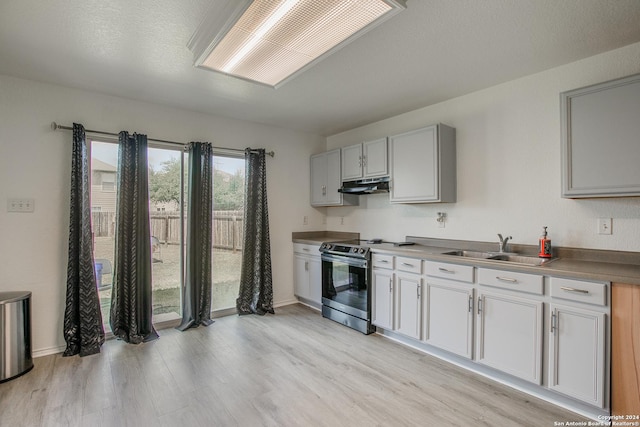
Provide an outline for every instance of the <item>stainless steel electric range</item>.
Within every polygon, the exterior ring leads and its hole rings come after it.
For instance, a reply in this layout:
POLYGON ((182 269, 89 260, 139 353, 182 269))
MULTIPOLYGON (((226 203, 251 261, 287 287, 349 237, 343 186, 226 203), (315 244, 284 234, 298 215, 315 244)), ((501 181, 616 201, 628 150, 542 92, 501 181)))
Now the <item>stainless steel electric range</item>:
POLYGON ((370 270, 371 254, 369 247, 360 244, 360 240, 350 242, 325 242, 320 246, 322 266, 322 315, 325 317, 367 334, 375 332, 375 327, 371 323, 371 293, 370 286, 371 274, 370 270))

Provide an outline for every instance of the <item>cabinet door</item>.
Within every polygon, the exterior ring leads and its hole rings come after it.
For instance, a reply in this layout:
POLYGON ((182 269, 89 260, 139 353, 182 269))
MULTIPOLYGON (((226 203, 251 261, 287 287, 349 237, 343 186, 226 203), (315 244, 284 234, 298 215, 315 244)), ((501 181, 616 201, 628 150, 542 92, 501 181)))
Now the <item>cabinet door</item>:
POLYGON ((341 153, 339 148, 326 153, 327 159, 326 194, 326 198, 325 200, 327 205, 341 205, 343 201, 343 194, 337 191, 341 186, 341 153))
POLYGON ((372 287, 373 291, 372 298, 372 323, 384 329, 390 330, 394 330, 393 315, 393 302, 394 304, 393 291, 394 286, 393 279, 393 273, 389 270, 374 269, 372 273, 372 287))
POLYGON ((309 270, 309 290, 310 300, 319 304, 322 304, 322 282, 321 259, 318 257, 310 257, 308 262, 309 270))
POLYGON ((390 137, 389 141, 390 147, 391 180, 390 201, 396 202, 437 201, 439 197, 439 165, 438 158, 437 125, 390 137))
POLYGON ((478 317, 476 339, 477 346, 476 355, 476 361, 539 385, 541 384, 542 328, 543 302, 504 295, 480 292, 476 306, 478 317))
POLYGON ((310 166, 311 172, 311 186, 310 190, 311 196, 311 205, 323 205, 326 203, 327 187, 327 178, 328 174, 327 169, 327 157, 325 153, 311 156, 311 162, 310 166))
POLYGON ((551 332, 549 347, 550 354, 549 387, 555 390, 599 407, 604 407, 605 361, 605 313, 559 305, 550 304, 550 328, 551 332))
POLYGON ((342 181, 348 181, 362 178, 362 143, 342 148, 342 181))
POLYGON ((296 296, 308 299, 310 298, 309 285, 309 262, 307 257, 296 254, 294 256, 294 293, 296 296))
POLYGON ((472 358, 473 340, 473 311, 474 305, 472 288, 454 285, 446 282, 433 283, 433 279, 427 279, 426 288, 426 303, 424 317, 425 342, 429 344, 468 358, 472 358))
POLYGON ((387 146, 387 138, 382 138, 377 140, 365 142, 362 146, 363 164, 364 169, 363 174, 364 178, 384 176, 388 175, 387 146))
POLYGON ((396 331, 415 339, 421 339, 421 300, 421 277, 414 275, 398 274, 396 278, 397 294, 396 314, 397 326, 396 331))

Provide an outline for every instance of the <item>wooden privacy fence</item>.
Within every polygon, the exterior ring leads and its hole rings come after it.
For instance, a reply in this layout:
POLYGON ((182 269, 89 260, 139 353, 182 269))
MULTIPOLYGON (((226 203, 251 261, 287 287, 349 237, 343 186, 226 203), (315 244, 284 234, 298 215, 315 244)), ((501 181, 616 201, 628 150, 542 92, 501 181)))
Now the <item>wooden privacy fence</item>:
MULTIPOLYGON (((234 250, 242 250, 243 230, 243 211, 213 211, 213 247, 216 248, 234 250)), ((180 244, 180 214, 176 212, 151 212, 150 217, 151 235, 159 239, 162 244, 180 244)), ((92 212, 93 232, 96 237, 113 237, 115 230, 115 212, 92 212)))

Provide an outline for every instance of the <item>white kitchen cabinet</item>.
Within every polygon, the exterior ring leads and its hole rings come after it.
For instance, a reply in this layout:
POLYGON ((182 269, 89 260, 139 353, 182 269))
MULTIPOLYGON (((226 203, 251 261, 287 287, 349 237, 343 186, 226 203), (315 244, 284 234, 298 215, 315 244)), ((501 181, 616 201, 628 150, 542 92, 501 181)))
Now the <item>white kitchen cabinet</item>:
POLYGON ((294 243, 294 294, 298 297, 308 302, 314 303, 320 306, 322 302, 321 293, 322 293, 321 284, 321 261, 320 257, 319 246, 313 245, 294 243))
POLYGON ((395 307, 396 311, 396 332, 400 333, 414 339, 421 339, 422 289, 422 280, 419 275, 397 272, 396 275, 396 303, 395 307))
POLYGON ((549 388, 599 407, 604 407, 605 374, 605 313, 557 304, 550 304, 550 315, 549 320, 551 333, 549 343, 550 360, 549 365, 549 388))
POLYGON ((395 203, 419 203, 442 202, 455 202, 457 185, 456 180, 456 154, 455 129, 442 124, 438 124, 389 137, 390 190, 390 202, 395 203))
POLYGON ((473 298, 474 290, 470 285, 464 285, 450 281, 431 277, 426 277, 425 282, 425 300, 424 321, 424 339, 426 343, 470 359, 473 357, 473 332, 474 302, 473 298))
POLYGON ((384 176, 388 176, 387 145, 387 137, 350 146, 341 149, 342 157, 342 181, 348 181, 366 178, 371 178, 384 176))
POLYGON ((390 269, 374 267, 372 271, 372 282, 371 287, 373 291, 372 296, 372 323, 376 326, 388 330, 394 330, 394 324, 393 318, 394 310, 394 272, 390 269))
POLYGON ((476 362, 483 364, 539 385, 543 382, 541 372, 542 367, 543 319, 543 302, 535 300, 480 290, 478 294, 476 309, 477 314, 476 331, 476 362))
POLYGON ((562 196, 568 198, 640 196, 640 171, 637 160, 640 156, 640 146, 638 138, 640 130, 640 74, 561 93, 562 155, 562 196))
POLYGON ((310 161, 310 168, 311 172, 310 181, 311 186, 310 190, 312 206, 328 206, 357 205, 358 201, 357 197, 352 195, 343 196, 338 190, 341 186, 341 152, 339 148, 328 152, 312 155, 310 161))
POLYGON ((607 320, 609 312, 609 284, 552 277, 549 280, 552 301, 549 305, 548 321, 550 326, 549 341, 549 388, 601 408, 606 406, 606 390, 608 386, 608 368, 606 347, 607 339, 607 320))

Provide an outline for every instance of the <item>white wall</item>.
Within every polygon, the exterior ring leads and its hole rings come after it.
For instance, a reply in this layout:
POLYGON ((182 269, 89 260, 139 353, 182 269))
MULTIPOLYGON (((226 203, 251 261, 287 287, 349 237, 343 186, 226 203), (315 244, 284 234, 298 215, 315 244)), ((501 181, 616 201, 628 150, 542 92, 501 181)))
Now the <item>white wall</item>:
POLYGON ((51 131, 51 121, 70 126, 74 121, 84 124, 86 128, 117 132, 121 130, 136 131, 156 138, 179 141, 210 141, 216 146, 237 148, 262 147, 276 152, 276 157, 267 159, 271 241, 273 250, 274 302, 278 304, 293 300, 291 232, 324 228, 322 211, 311 208, 308 203, 310 154, 324 150, 325 139, 318 136, 242 121, 228 119, 4 76, 0 76, 0 262, 0 291, 29 290, 33 292, 33 347, 36 355, 55 351, 64 345, 62 330, 65 291, 68 235, 71 133, 67 131, 51 131), (6 213, 6 198, 35 198, 35 213, 6 213), (309 226, 302 226, 302 217, 309 217, 309 226))
POLYGON ((390 205, 387 195, 360 196, 360 207, 328 208, 327 229, 359 231, 364 238, 379 237, 394 241, 409 235, 483 241, 497 241, 496 234, 512 235, 515 243, 535 245, 544 225, 548 226, 552 244, 560 246, 635 251, 640 251, 640 198, 570 200, 561 198, 560 129, 559 93, 569 90, 640 72, 640 43, 632 45, 431 106, 328 137, 327 150, 440 122, 455 127, 457 131, 458 202, 448 204, 390 205), (605 236, 596 234, 597 217, 613 217, 613 235, 605 236), (438 228, 435 218, 438 211, 447 212, 446 228, 438 228))

